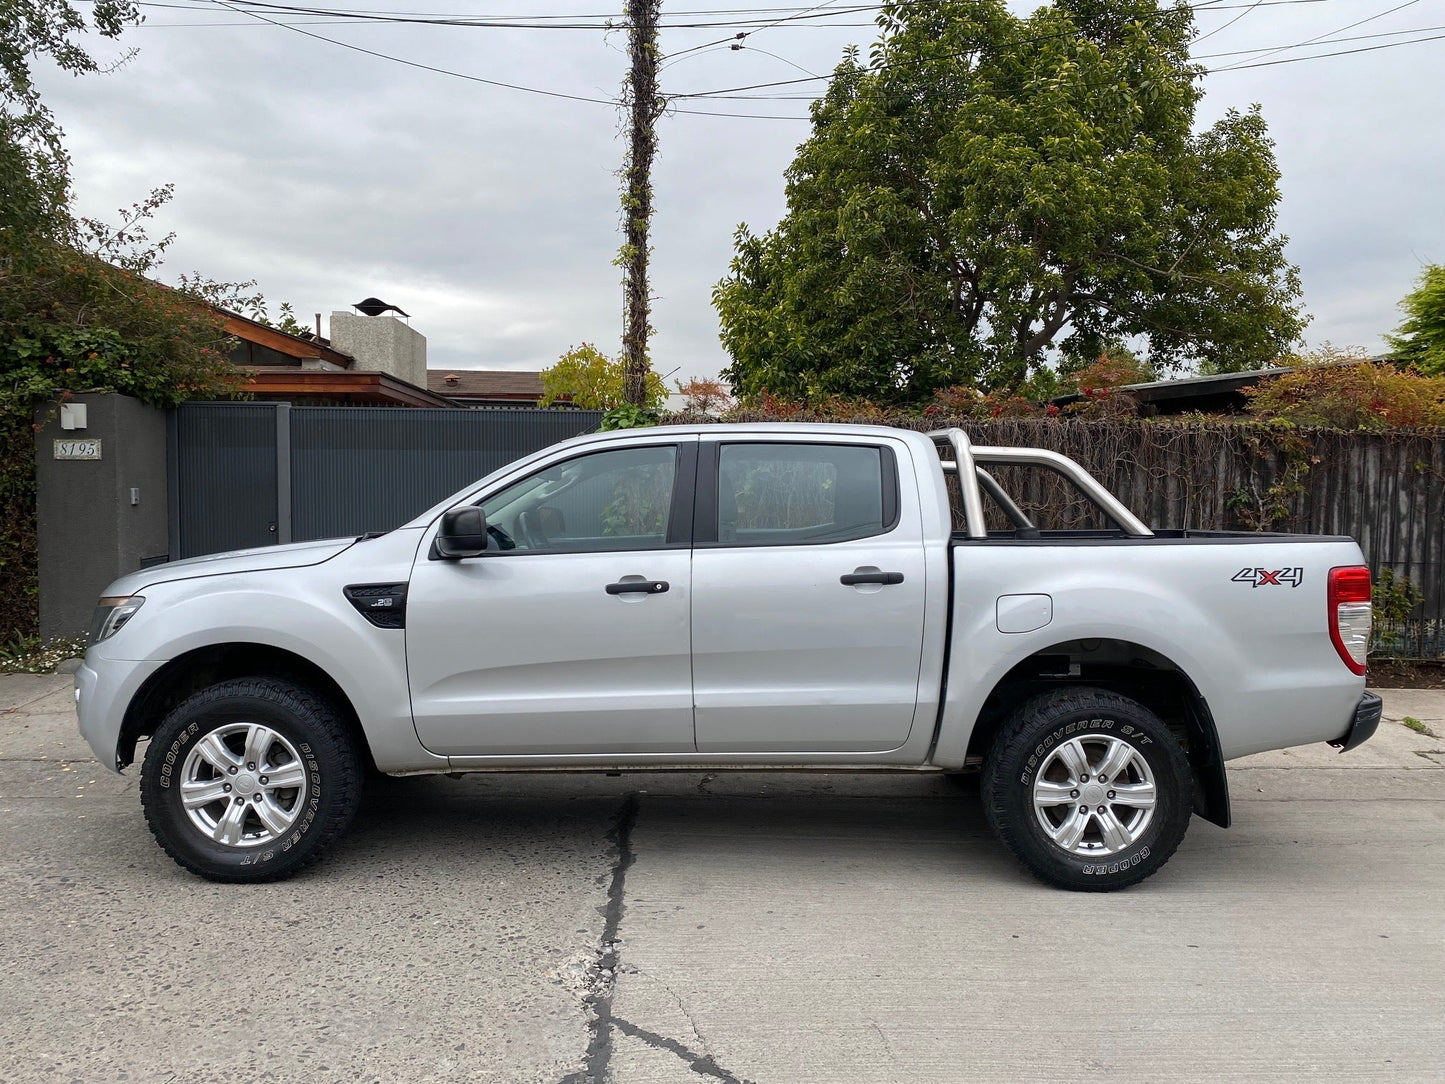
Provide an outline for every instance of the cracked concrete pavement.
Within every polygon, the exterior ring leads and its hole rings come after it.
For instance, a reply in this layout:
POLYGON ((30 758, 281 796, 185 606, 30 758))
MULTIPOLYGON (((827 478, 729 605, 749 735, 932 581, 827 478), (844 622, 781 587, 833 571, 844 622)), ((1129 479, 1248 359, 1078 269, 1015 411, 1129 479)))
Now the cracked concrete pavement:
POLYGON ((1319 746, 1254 756, 1230 765, 1236 825, 1226 832, 1195 818, 1182 849, 1160 875, 1125 893, 1084 897, 1033 883, 988 835, 974 790, 932 777, 829 774, 529 776, 381 780, 369 789, 358 823, 329 859, 288 883, 216 886, 179 871, 149 839, 133 780, 102 771, 76 733, 68 677, 0 676, 0 1081, 535 1081, 548 1084, 714 1081, 758 1084, 1045 1079, 1437 1081, 1445 1077, 1445 862, 1445 691, 1387 691, 1381 733, 1350 755, 1319 746), (1401 726, 1410 715, 1440 739, 1401 726))

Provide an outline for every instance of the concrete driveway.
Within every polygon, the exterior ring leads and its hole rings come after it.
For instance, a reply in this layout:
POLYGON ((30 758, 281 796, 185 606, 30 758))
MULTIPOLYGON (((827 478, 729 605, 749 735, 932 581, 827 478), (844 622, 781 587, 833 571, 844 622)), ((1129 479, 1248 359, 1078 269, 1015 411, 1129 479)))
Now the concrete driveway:
POLYGON ((149 839, 133 779, 102 772, 76 734, 67 677, 0 676, 0 1081, 325 1081, 754 1082, 1346 1080, 1445 1080, 1445 742, 1399 725, 1406 714, 1445 736, 1445 692, 1385 692, 1388 722, 1369 744, 1343 757, 1324 746, 1260 755, 1231 766, 1236 826, 1226 832, 1196 819, 1181 850, 1160 875, 1127 892, 1094 897, 1045 889, 1021 873, 988 834, 974 790, 930 778, 836 775, 481 777, 382 781, 370 791, 355 829, 328 860, 289 883, 220 887, 182 873, 149 839))

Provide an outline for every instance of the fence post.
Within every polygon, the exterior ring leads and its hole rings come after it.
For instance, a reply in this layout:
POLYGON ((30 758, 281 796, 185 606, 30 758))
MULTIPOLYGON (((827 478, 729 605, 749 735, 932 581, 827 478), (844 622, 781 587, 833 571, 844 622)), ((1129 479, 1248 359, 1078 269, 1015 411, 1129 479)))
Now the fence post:
POLYGON ((167 490, 167 556, 169 561, 181 560, 182 555, 179 457, 179 429, 181 408, 177 406, 166 410, 166 468, 167 490))
POLYGON ((289 402, 276 403, 276 499, 277 503, 276 518, 276 544, 288 544, 292 542, 291 463, 290 416, 291 406, 289 402))

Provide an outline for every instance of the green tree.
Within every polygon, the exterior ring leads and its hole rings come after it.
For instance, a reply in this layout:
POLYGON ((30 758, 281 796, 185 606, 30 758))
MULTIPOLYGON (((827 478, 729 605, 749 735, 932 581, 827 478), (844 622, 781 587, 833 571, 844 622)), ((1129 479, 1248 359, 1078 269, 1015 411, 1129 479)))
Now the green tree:
MULTIPOLYGON (((570 347, 555 364, 541 373, 544 393, 538 404, 544 407, 565 401, 574 406, 586 409, 612 410, 628 402, 626 394, 626 370, 623 360, 613 360, 589 343, 584 342, 579 346, 570 347)), ((644 411, 656 411, 666 399, 666 389, 660 377, 649 369, 645 386, 644 402, 637 408, 644 411)))
POLYGON ((174 235, 152 241, 146 229, 153 215, 171 196, 171 186, 163 186, 125 212, 117 226, 74 216, 71 204, 69 166, 61 129, 32 82, 32 63, 43 58, 75 76, 99 72, 103 67, 77 40, 89 30, 111 39, 140 18, 134 0, 93 0, 90 23, 66 0, 0 0, 0 213, 0 414, 10 426, 31 424, 35 409, 49 400, 79 390, 116 390, 165 406, 193 394, 225 392, 237 384, 223 354, 227 341, 222 320, 210 306, 229 303, 255 308, 260 298, 243 296, 245 284, 224 284, 183 277, 179 288, 169 288, 144 277, 158 266, 174 235))
POLYGON ((1025 17, 1012 16, 1002 0, 891 1, 877 17, 883 35, 865 63, 850 49, 812 113, 812 131, 787 172, 787 213, 775 229, 759 237, 740 226, 730 273, 713 291, 724 343, 733 360, 726 376, 742 397, 765 390, 792 397, 834 393, 888 402, 914 401, 950 384, 1009 391, 1043 365, 1050 352, 1093 361, 1112 341, 1138 336, 1158 369, 1197 359, 1221 369, 1241 369, 1281 353, 1302 331, 1298 276, 1274 227, 1279 175, 1262 115, 1232 111, 1202 133, 1193 130, 1201 70, 1187 58, 1194 20, 1188 7, 1160 7, 1156 0, 1060 0, 1025 17))
POLYGON ((1407 315, 1395 334, 1385 337, 1398 359, 1413 365, 1426 375, 1445 376, 1445 265, 1432 264, 1425 267, 1414 290, 1402 300, 1400 307, 1407 315))
MULTIPOLYGON (((69 211, 69 159, 63 147, 63 132, 42 100, 32 80, 31 61, 46 56, 60 69, 76 76, 101 70, 101 65, 75 40, 88 29, 85 18, 66 0, 0 0, 0 192, 3 203, 0 231, 11 245, 38 237, 61 241, 73 237, 75 226, 69 211)), ((90 28, 105 38, 116 38, 127 25, 139 21, 137 4, 131 0, 93 0, 90 28)))
POLYGON ((196 395, 222 395, 236 390, 241 382, 226 360, 228 337, 213 304, 254 305, 259 299, 244 297, 245 284, 223 284, 185 277, 178 288, 166 287, 144 276, 155 269, 172 238, 150 239, 146 228, 153 214, 171 195, 167 185, 124 213, 118 226, 73 216, 68 159, 61 129, 32 82, 32 62, 44 58, 76 76, 104 68, 77 41, 89 28, 110 39, 137 20, 137 5, 127 0, 94 0, 89 23, 66 0, 0 0, 0 451, 0 642, 30 632, 35 614, 34 466, 32 436, 38 409, 80 391, 118 391, 162 407, 196 395))

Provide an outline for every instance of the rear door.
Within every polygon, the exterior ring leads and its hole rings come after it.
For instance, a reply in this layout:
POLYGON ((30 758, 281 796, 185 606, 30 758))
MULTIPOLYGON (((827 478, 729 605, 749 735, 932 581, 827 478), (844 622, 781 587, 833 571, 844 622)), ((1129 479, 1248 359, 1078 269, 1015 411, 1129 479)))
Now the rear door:
POLYGON ((899 457, 909 455, 903 442, 822 436, 781 440, 704 439, 699 447, 698 510, 694 530, 692 630, 695 725, 699 752, 846 752, 891 750, 903 744, 910 730, 918 695, 924 619, 924 549, 918 496, 900 488, 899 457))
POLYGON ((694 750, 689 632, 691 589, 689 540, 696 437, 593 450, 550 465, 482 499, 491 537, 489 553, 469 560, 444 560, 422 548, 408 590, 406 648, 414 717, 419 737, 430 751, 450 755, 522 755, 588 753, 687 752, 694 750))

